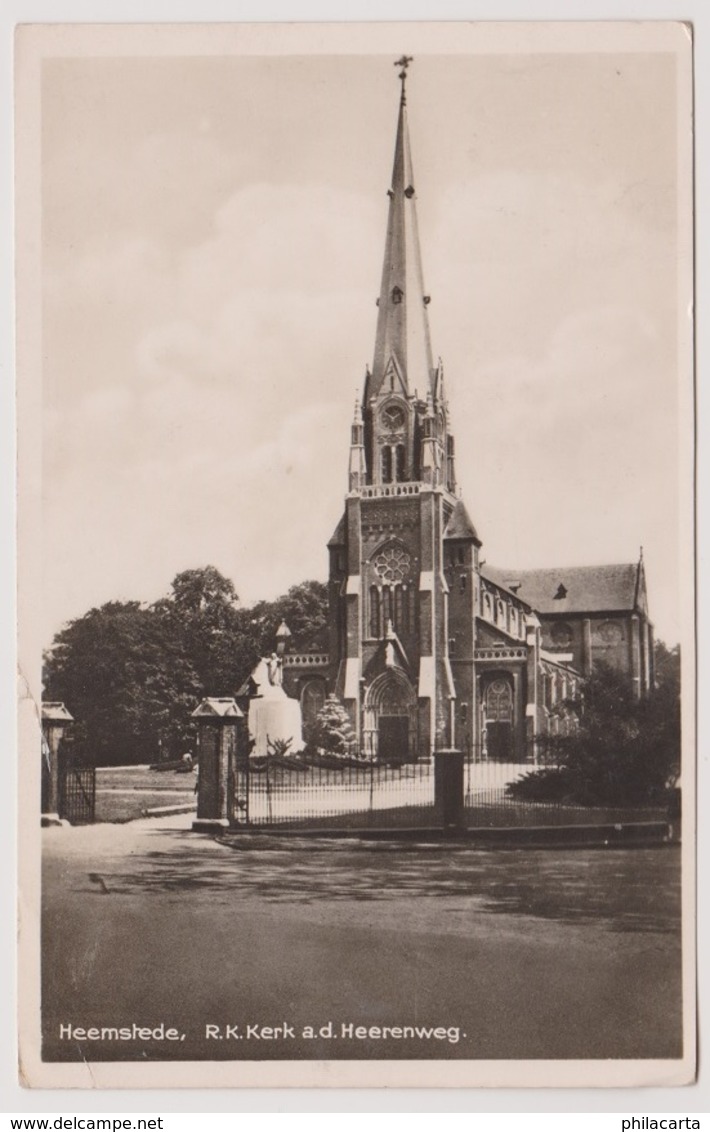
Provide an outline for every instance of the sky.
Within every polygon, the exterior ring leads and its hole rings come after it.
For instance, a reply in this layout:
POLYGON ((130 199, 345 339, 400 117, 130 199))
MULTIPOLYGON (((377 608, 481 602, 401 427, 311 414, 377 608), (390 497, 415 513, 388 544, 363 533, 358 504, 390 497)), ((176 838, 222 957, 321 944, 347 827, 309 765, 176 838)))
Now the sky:
MULTIPOLYGON (((158 599, 181 569, 213 564, 231 578, 243 602, 272 597, 308 577, 326 579, 326 544, 344 506, 352 406, 372 357, 399 89, 391 55, 210 56, 45 59, 41 77, 44 634, 47 645, 63 623, 108 600, 158 599)), ((678 189, 675 55, 655 53, 416 54, 408 85, 408 107, 422 252, 434 352, 443 358, 462 493, 492 565, 519 568, 636 561, 642 544, 656 634, 671 644, 679 638, 679 446, 692 443, 678 413, 678 189)))

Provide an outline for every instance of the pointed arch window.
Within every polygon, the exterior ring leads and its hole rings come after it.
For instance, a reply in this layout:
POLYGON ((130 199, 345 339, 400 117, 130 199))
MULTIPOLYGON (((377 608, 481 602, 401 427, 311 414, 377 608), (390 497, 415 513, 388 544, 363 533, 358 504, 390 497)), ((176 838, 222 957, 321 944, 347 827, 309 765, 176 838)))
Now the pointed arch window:
POLYGON ((383 623, 385 631, 388 628, 389 622, 393 620, 393 613, 392 590, 390 586, 385 586, 382 593, 383 601, 383 623))
POLYGON ((326 695, 325 684, 322 679, 311 679, 304 684, 301 691, 301 704, 303 720, 306 725, 312 725, 315 721, 318 714, 325 702, 326 695))
POLYGON ((402 289, 397 286, 395 286, 392 291, 392 300, 393 304, 397 305, 402 303, 403 297, 403 293, 402 289))
POLYGON ((381 474, 383 483, 388 484, 392 482, 393 461, 392 460, 392 448, 388 445, 383 445, 381 452, 381 474))
POLYGON ((513 717, 513 701, 512 688, 507 679, 495 679, 489 684, 486 693, 485 705, 486 709, 486 718, 488 722, 510 722, 513 717))
POLYGON ((388 630, 390 622, 397 633, 410 633, 413 617, 413 592, 411 584, 413 565, 411 556, 404 546, 395 541, 387 544, 377 553, 372 562, 375 574, 380 582, 377 586, 379 605, 379 637, 388 630))
POLYGON ((370 636, 373 638, 379 638, 381 634, 380 601, 380 592, 378 587, 374 585, 370 587, 370 636))
POLYGON ((404 444, 398 444, 395 449, 395 469, 397 482, 404 482, 406 479, 406 450, 404 444))
POLYGON ((400 631, 404 630, 405 615, 406 593, 402 585, 399 585, 394 588, 394 620, 395 628, 400 631))

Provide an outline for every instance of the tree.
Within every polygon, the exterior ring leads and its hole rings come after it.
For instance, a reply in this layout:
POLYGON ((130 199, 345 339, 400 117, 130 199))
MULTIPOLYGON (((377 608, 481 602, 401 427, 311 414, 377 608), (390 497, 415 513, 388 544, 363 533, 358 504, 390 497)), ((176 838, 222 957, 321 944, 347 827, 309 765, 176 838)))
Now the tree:
POLYGON ((99 765, 155 761, 161 743, 167 748, 190 739, 190 714, 199 694, 199 684, 194 669, 155 611, 136 602, 110 602, 71 622, 56 638, 45 659, 44 681, 46 698, 65 701, 82 729, 87 756, 99 765))
POLYGON ((580 699, 562 705, 577 716, 578 726, 571 735, 548 737, 542 740, 543 756, 550 765, 527 775, 509 787, 509 795, 522 799, 563 800, 584 805, 640 805, 662 802, 669 777, 680 761, 679 649, 669 650, 660 643, 656 653, 661 662, 657 669, 657 686, 645 699, 635 699, 626 678, 610 668, 601 666, 583 685, 580 699))
POLYGON ((153 606, 154 611, 162 618, 166 632, 194 668, 203 696, 224 696, 233 694, 244 669, 253 659, 253 641, 244 639, 246 626, 238 608, 238 597, 233 583, 212 566, 182 571, 172 582, 170 595, 153 606))
POLYGON ((277 627, 284 618, 290 624, 295 648, 323 647, 323 630, 327 623, 326 587, 317 582, 304 582, 273 602, 260 602, 250 609, 240 608, 234 584, 212 566, 180 572, 173 580, 169 594, 149 607, 138 602, 110 602, 73 621, 57 635, 45 658, 45 698, 65 701, 84 734, 88 758, 100 764, 155 762, 160 752, 175 757, 195 742, 191 715, 201 698, 208 696, 233 696, 252 670, 259 656, 272 651, 277 627))
POLYGON ((680 697, 681 661, 679 644, 670 648, 661 641, 655 643, 654 654, 654 661, 656 690, 665 695, 680 697))
POLYGON ((272 601, 260 601, 249 610, 249 618, 258 643, 260 654, 269 653, 273 650, 276 632, 281 622, 285 621, 291 633, 289 647, 294 651, 325 651, 328 646, 328 600, 327 587, 321 582, 310 580, 291 587, 286 594, 272 601))
POLYGON ((211 565, 197 569, 188 569, 176 575, 171 585, 171 600, 176 610, 186 618, 206 618, 218 624, 232 610, 238 605, 239 599, 233 583, 211 565))

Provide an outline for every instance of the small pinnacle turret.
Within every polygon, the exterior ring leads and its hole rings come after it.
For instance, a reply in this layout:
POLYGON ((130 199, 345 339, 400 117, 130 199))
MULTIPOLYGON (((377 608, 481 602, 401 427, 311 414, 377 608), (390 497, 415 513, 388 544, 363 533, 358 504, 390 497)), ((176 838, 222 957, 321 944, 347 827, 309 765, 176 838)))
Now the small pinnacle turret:
POLYGON ((364 430, 363 414, 359 399, 356 395, 351 433, 351 440, 349 470, 349 487, 351 491, 358 490, 366 484, 367 479, 364 430))

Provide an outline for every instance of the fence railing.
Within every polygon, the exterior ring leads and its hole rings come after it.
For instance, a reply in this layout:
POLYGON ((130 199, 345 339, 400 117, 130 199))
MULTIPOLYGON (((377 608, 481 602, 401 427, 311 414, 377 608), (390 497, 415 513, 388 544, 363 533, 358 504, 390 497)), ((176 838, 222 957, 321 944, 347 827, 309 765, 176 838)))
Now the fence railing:
MULTIPOLYGON (((249 758, 238 763, 234 782, 232 820, 234 824, 261 827, 292 825, 347 827, 380 825, 409 826, 436 825, 434 759, 400 763, 340 759, 327 756, 307 759, 296 756, 270 757, 261 759, 249 758)), ((510 795, 509 787, 534 768, 533 762, 503 762, 486 758, 477 747, 465 755, 463 788, 465 821, 467 825, 535 824, 560 807, 559 803, 522 804, 510 795)))
POLYGON ((534 825, 557 824, 562 815, 562 804, 557 800, 529 802, 516 796, 511 789, 514 785, 537 768, 532 761, 501 761, 483 757, 477 749, 465 762, 464 803, 466 824, 470 827, 487 827, 513 825, 534 825))
MULTIPOLYGON (((400 764, 342 760, 325 756, 308 760, 297 756, 271 757, 263 759, 248 759, 238 762, 232 787, 232 823, 236 826, 267 829, 278 826, 331 829, 383 828, 436 828, 442 823, 442 797, 436 798, 435 759, 400 764)), ((539 800, 515 791, 513 786, 537 767, 532 761, 506 762, 483 757, 478 749, 468 753, 463 766, 463 824, 467 829, 580 825, 595 825, 634 820, 653 820, 664 817, 663 808, 591 807, 560 799, 539 800)))
POLYGON ((233 820, 236 825, 265 826, 291 824, 354 826, 375 821, 400 825, 421 824, 426 815, 433 822, 434 792, 434 770, 431 762, 381 763, 331 759, 325 757, 309 761, 296 757, 249 759, 237 766, 234 800, 233 820))

